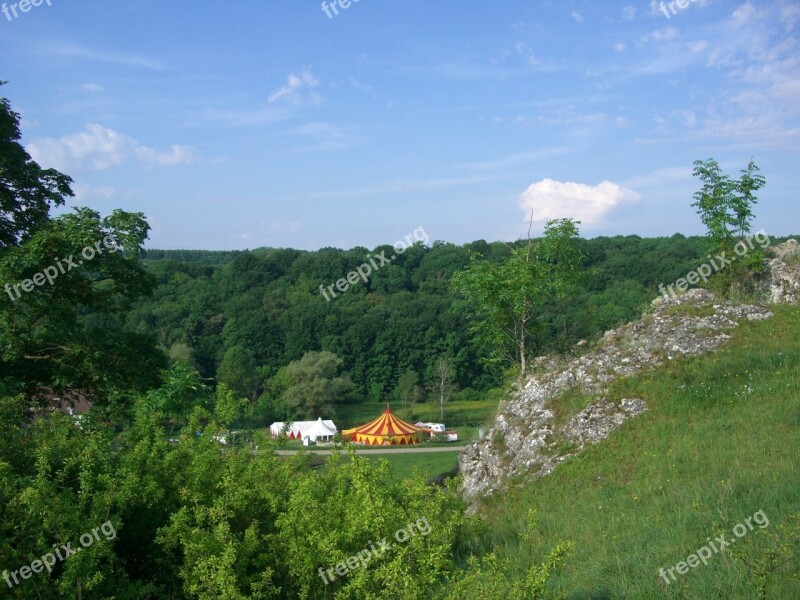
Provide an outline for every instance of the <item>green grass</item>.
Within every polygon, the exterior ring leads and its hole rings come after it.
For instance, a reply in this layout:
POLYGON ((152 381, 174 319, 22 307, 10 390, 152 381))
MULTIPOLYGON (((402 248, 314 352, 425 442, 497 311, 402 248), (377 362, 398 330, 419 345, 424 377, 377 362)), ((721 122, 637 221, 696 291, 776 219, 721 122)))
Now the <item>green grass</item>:
POLYGON ((405 479, 412 475, 415 469, 419 469, 427 479, 452 471, 457 466, 458 452, 439 452, 437 453, 423 453, 367 456, 368 460, 375 462, 384 459, 388 461, 392 470, 392 475, 397 479, 405 479))
MULTIPOLYGON (((363 455, 368 460, 375 463, 381 460, 387 460, 391 469, 391 477, 396 480, 408 479, 417 469, 427 479, 449 473, 457 466, 458 452, 437 452, 435 453, 397 454, 379 455, 363 455)), ((326 457, 314 457, 311 464, 315 468, 325 469, 326 457)))
MULTIPOLYGON (((659 568, 671 568, 723 531, 730 540, 732 528, 762 509, 771 525, 747 534, 734 545, 752 561, 760 561, 772 547, 781 526, 789 526, 800 511, 800 312, 797 308, 775 307, 776 317, 763 322, 744 324, 734 332, 732 342, 714 355, 676 361, 642 378, 620 382, 612 388, 610 398, 643 398, 650 411, 628 422, 609 438, 559 466, 551 475, 489 501, 485 507, 488 531, 472 541, 484 550, 495 544, 508 553, 519 572, 561 541, 573 541, 576 545, 566 567, 553 582, 553 589, 570 599, 653 598, 756 598, 753 575, 727 551, 714 556, 667 586, 658 574, 659 568), (537 509, 539 538, 534 557, 520 552, 515 535, 522 528, 528 508, 537 509)), ((792 559, 768 579, 766 598, 800 598, 799 558, 792 559)), ((792 543, 796 556, 800 551, 797 536, 792 543)))

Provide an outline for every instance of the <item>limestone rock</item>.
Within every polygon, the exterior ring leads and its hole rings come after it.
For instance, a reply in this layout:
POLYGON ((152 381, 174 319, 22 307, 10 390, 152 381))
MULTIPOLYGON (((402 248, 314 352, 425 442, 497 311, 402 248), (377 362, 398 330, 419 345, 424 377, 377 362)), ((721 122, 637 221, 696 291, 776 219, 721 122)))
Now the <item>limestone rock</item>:
POLYGON ((776 257, 769 262, 770 274, 768 286, 768 301, 773 303, 800 304, 800 268, 798 268, 798 258, 800 258, 800 249, 796 240, 792 239, 773 248, 772 252, 776 257))

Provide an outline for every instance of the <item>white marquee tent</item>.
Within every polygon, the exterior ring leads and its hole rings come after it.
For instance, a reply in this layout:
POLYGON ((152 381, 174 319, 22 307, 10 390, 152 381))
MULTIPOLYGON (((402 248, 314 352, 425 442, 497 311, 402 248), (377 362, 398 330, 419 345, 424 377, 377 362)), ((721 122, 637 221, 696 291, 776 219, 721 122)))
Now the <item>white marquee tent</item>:
POLYGON ((312 442, 329 442, 333 440, 333 436, 337 433, 337 428, 332 420, 323 420, 320 418, 315 421, 301 421, 289 423, 287 429, 287 424, 283 422, 279 422, 273 423, 270 427, 270 432, 273 437, 278 437, 284 433, 290 439, 308 440, 312 442))

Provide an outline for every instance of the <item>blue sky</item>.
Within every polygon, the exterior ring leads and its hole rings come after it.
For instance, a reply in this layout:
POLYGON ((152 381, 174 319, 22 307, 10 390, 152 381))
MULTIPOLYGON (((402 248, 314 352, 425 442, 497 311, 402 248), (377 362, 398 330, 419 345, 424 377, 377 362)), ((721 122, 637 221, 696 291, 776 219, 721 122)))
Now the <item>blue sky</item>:
POLYGON ((57 168, 75 178, 76 205, 88 205, 105 214, 116 208, 145 212, 152 227, 150 248, 241 249, 265 246, 309 249, 392 243, 422 226, 432 239, 461 243, 478 239, 515 239, 524 235, 532 211, 537 234, 547 218, 581 218, 583 236, 637 234, 645 236, 703 233, 690 202, 698 185, 691 175, 693 160, 713 157, 734 176, 754 157, 768 181, 760 196, 755 226, 777 236, 800 231, 800 162, 800 4, 796 2, 735 2, 700 0, 664 14, 656 2, 482 1, 396 2, 361 0, 329 18, 317 0, 168 3, 151 1, 43 0, 41 5, 0 13, 0 79, 10 81, 0 92, 22 116, 23 142, 41 166, 57 168))

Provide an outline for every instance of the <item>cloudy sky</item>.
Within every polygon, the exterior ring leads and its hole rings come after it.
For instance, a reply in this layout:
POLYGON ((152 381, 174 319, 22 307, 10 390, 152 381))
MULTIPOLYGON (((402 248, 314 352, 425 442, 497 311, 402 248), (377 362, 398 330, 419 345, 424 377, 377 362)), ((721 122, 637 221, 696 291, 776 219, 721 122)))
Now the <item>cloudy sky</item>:
POLYGON ((369 0, 323 8, 318 0, 211 2, 40 0, 38 7, 6 2, 0 16, 0 79, 9 81, 0 91, 22 116, 24 144, 42 166, 58 168, 75 179, 76 205, 88 205, 106 214, 114 208, 145 212, 153 229, 149 248, 241 249, 265 246, 309 249, 390 243, 423 226, 432 239, 461 243, 478 239, 514 239, 524 235, 532 214, 538 231, 548 218, 580 218, 584 236, 635 234, 646 236, 703 233, 690 203, 698 184, 691 176, 693 160, 714 157, 733 176, 753 157, 768 180, 757 209, 757 226, 776 236, 800 232, 800 43, 800 2, 700 0, 672 10, 655 2, 533 1, 529 0, 406 2, 369 0))

